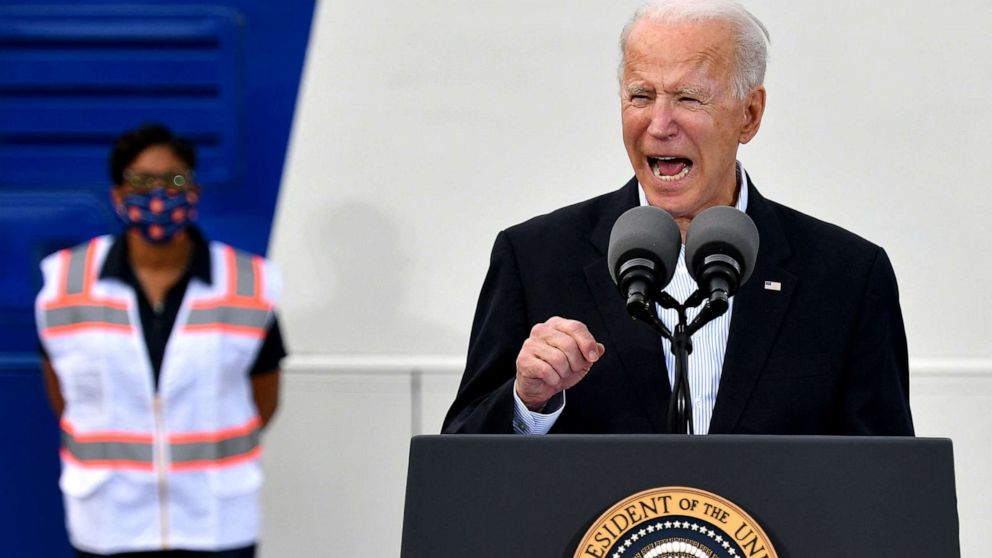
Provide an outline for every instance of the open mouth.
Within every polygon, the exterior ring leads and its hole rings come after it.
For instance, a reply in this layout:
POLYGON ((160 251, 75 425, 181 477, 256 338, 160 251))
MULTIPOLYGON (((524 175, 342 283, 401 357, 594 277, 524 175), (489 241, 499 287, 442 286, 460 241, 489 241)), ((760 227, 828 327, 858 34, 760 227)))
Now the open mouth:
POLYGON ((648 157, 648 161, 653 174, 662 181, 675 181, 683 178, 688 175, 692 168, 693 164, 691 160, 686 158, 674 156, 664 156, 662 157, 648 157))

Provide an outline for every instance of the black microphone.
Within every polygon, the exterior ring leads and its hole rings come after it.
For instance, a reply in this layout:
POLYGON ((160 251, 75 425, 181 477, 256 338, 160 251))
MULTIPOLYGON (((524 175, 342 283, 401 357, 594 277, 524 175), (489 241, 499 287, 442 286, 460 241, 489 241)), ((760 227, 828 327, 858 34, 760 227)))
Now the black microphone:
POLYGON ((666 211, 650 206, 640 206, 628 210, 617 219, 611 231, 608 253, 608 262, 611 275, 621 294, 626 299, 628 311, 633 315, 653 299, 653 293, 660 291, 670 282, 674 274, 681 247, 681 233, 673 218, 666 211))
POLYGON ((755 224, 744 212, 729 206, 714 206, 698 214, 689 225, 686 235, 686 262, 689 273, 697 283, 716 315, 723 314, 729 305, 728 299, 750 278, 759 248, 759 236, 755 224))

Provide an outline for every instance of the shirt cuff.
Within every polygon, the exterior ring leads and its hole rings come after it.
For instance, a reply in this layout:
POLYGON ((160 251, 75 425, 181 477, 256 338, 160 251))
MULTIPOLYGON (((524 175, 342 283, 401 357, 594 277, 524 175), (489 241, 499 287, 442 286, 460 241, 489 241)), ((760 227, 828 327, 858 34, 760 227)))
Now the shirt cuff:
POLYGON ((541 412, 530 411, 518 396, 516 389, 516 382, 513 387, 514 407, 513 429, 515 433, 525 435, 543 435, 548 433, 565 407, 565 395, 564 391, 553 396, 547 403, 541 412))

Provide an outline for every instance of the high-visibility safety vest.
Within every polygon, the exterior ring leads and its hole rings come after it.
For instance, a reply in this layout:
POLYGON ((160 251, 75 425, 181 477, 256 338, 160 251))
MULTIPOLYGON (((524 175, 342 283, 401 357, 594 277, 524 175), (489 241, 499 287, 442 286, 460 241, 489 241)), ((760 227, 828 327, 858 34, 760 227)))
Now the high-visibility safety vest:
POLYGON ((65 404, 61 421, 63 469, 60 480, 71 542, 80 550, 101 553, 167 549, 218 550, 251 545, 259 535, 260 425, 248 375, 269 328, 281 284, 269 261, 211 241, 212 284, 191 278, 166 347, 156 392, 134 289, 116 278, 98 278, 113 238, 104 235, 78 247, 51 254, 41 264, 45 282, 35 304, 39 334, 58 377, 65 404))

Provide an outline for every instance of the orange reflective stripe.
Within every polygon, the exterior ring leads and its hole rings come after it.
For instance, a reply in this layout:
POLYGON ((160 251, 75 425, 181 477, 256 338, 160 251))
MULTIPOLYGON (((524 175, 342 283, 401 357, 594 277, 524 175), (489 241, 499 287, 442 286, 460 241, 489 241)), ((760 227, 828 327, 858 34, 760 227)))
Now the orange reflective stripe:
POLYGON ((93 281, 95 274, 93 270, 93 264, 95 249, 97 244, 98 238, 92 238, 87 248, 85 260, 83 282, 83 294, 88 296, 91 292, 93 281))
POLYGON ((186 443, 213 442, 222 440, 228 438, 243 436, 250 433, 255 430, 259 429, 261 425, 260 417, 256 416, 243 424, 215 431, 186 432, 173 434, 168 437, 170 443, 186 443))
POLYGON ((261 290, 264 286, 263 261, 262 257, 238 254, 231 246, 225 246, 224 251, 224 260, 227 271, 226 293, 219 297, 193 303, 189 314, 182 328, 184 332, 195 333, 220 332, 263 339, 266 334, 271 315, 272 307, 264 298, 261 290))
POLYGON ((227 287, 226 291, 229 297, 236 296, 237 290, 237 272, 236 255, 234 249, 228 245, 225 249, 225 264, 227 269, 228 275, 227 287))
POLYGON ((84 468, 102 468, 128 470, 150 471, 154 470, 154 466, 152 462, 120 460, 82 460, 76 459, 67 449, 63 448, 60 451, 60 457, 65 461, 84 468))
POLYGON ((205 326, 209 328, 228 327, 247 332, 255 330, 265 331, 267 325, 271 316, 271 311, 267 309, 244 308, 229 306, 219 306, 211 309, 192 309, 186 321, 186 326, 193 329, 205 326))
POLYGON ((257 256, 253 256, 252 263, 254 274, 254 298, 260 303, 262 304, 264 288, 264 281, 262 265, 262 258, 257 256))
POLYGON ((64 335, 75 334, 84 331, 101 331, 105 333, 113 333, 129 335, 133 333, 134 329, 131 325, 124 326, 102 323, 82 323, 64 326, 59 326, 43 329, 41 336, 44 340, 64 335))
POLYGON ((245 436, 232 438, 217 442, 211 442, 187 444, 170 444, 170 460, 172 464, 181 466, 186 463, 195 463, 201 465, 208 463, 227 463, 234 459, 248 455, 258 450, 259 446, 259 432, 255 431, 245 436))
POLYGON ((60 257, 64 270, 61 294, 69 297, 79 295, 86 296, 90 292, 93 279, 93 263, 95 248, 99 239, 94 237, 85 247, 80 245, 62 252, 60 257))
POLYGON ((43 306, 45 314, 45 326, 42 330, 41 337, 46 338, 89 330, 104 331, 110 333, 130 334, 135 330, 131 324, 126 304, 122 302, 91 300, 85 299, 77 302, 64 300, 54 301, 43 306))
POLYGON ((141 433, 111 430, 105 431, 96 431, 83 433, 79 433, 67 419, 60 420, 60 428, 79 442, 112 442, 135 443, 152 443, 154 439, 153 435, 149 433, 141 433))
POLYGON ((184 326, 184 331, 188 333, 197 333, 218 332, 257 338, 264 339, 267 334, 267 330, 263 328, 256 328, 248 326, 240 326, 224 324, 203 324, 199 325, 190 325, 184 326))
POLYGON ((70 250, 67 265, 65 292, 67 296, 79 295, 85 294, 84 287, 84 283, 86 267, 85 263, 88 246, 78 246, 70 250))
POLYGON ((102 306, 117 310, 127 310, 128 306, 127 302, 123 300, 104 298, 97 298, 79 294, 71 295, 61 296, 44 303, 43 307, 45 310, 63 308, 82 305, 89 305, 102 306))
POLYGON ((72 307, 87 303, 91 305, 104 307, 116 310, 127 310, 128 306, 126 302, 122 300, 106 299, 96 299, 86 298, 76 295, 57 298, 48 302, 43 305, 43 309, 49 310, 72 307))
POLYGON ((67 420, 63 420, 59 422, 62 430, 62 446, 60 454, 64 460, 83 467, 147 470, 153 469, 153 436, 149 434, 117 431, 96 431, 79 434, 67 420))
POLYGON ((232 300, 240 300, 247 304, 254 304, 260 306, 272 306, 265 301, 264 294, 264 260, 260 256, 244 253, 239 253, 228 245, 225 249, 225 263, 228 274, 227 286, 225 299, 232 300))
POLYGON ((260 454, 259 438, 261 425, 260 417, 255 416, 244 424, 214 431, 176 433, 168 437, 171 457, 170 470, 179 471, 230 466, 257 458, 260 454))
MULTIPOLYGON (((213 431, 186 432, 167 435, 170 460, 168 469, 174 471, 187 471, 231 466, 258 458, 262 452, 259 443, 261 422, 257 415, 244 424, 213 431)), ((60 453, 64 460, 83 467, 126 469, 151 471, 156 468, 155 451, 155 438, 152 434, 114 431, 77 432, 68 421, 64 420, 59 423, 62 429, 62 446, 60 453)))
POLYGON ((217 298, 191 304, 191 309, 202 310, 209 310, 226 307, 253 310, 270 310, 272 306, 253 299, 237 298, 225 298, 217 298))
POLYGON ((68 249, 64 249, 59 252, 58 258, 59 262, 60 276, 57 283, 57 290, 55 300, 63 299, 67 296, 69 276, 69 271, 71 259, 71 251, 68 249))
POLYGON ((177 472, 228 467, 251 461, 259 458, 262 453, 262 447, 257 447, 248 453, 214 460, 190 461, 170 464, 170 470, 177 472))
POLYGON ((86 331, 100 331, 129 334, 134 331, 128 315, 128 303, 123 300, 97 298, 92 295, 92 287, 95 276, 94 270, 96 250, 98 239, 93 239, 84 247, 62 250, 59 255, 61 274, 57 281, 57 296, 41 305, 46 314, 46 326, 42 330, 42 337, 46 338, 86 331))

